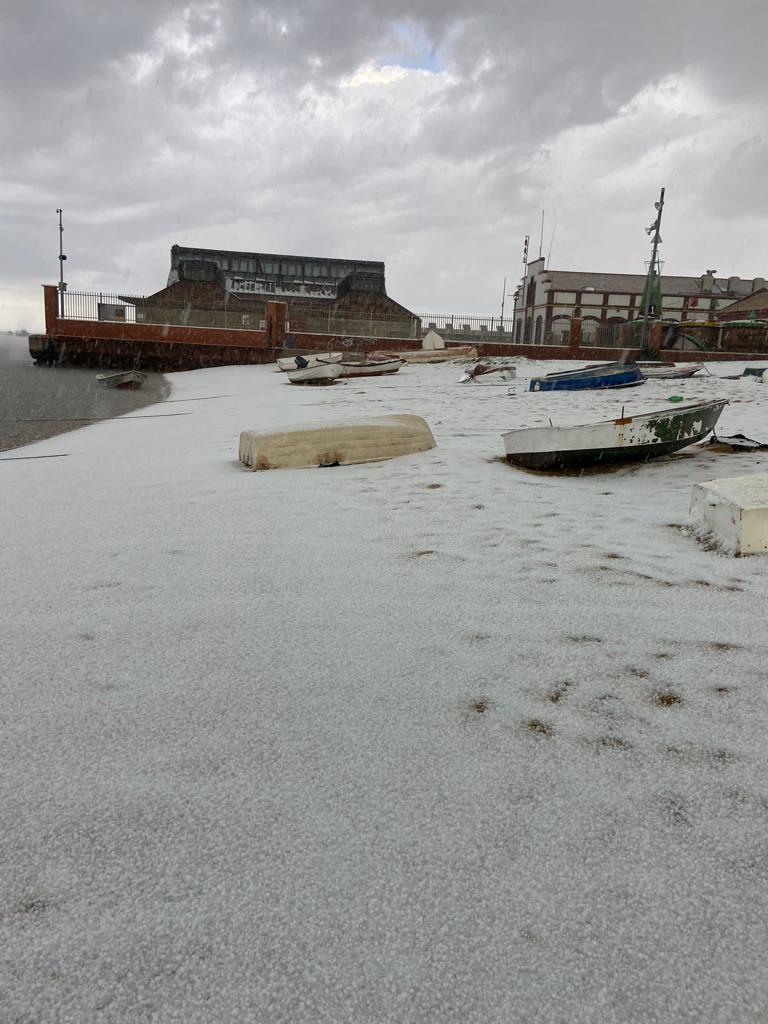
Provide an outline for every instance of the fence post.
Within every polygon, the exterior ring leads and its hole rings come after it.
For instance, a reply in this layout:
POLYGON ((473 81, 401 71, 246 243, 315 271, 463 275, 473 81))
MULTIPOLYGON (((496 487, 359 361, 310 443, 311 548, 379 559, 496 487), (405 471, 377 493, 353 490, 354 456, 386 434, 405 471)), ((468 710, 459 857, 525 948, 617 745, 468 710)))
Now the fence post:
POLYGON ((577 357, 580 350, 582 335, 582 320, 579 318, 573 318, 570 323, 569 336, 569 355, 577 357))

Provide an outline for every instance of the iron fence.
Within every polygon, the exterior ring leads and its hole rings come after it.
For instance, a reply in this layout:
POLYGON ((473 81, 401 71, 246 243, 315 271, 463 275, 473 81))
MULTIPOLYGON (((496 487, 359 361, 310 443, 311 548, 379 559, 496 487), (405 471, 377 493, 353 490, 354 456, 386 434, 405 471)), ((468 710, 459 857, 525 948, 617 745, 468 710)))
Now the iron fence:
MULTIPOLYGON (((240 299, 206 304, 196 300, 194 305, 180 301, 104 293, 68 291, 64 293, 63 318, 108 322, 255 330, 265 330, 265 303, 251 299, 245 302, 240 299)), ((344 310, 295 306, 288 302, 287 331, 382 338, 402 338, 418 340, 420 336, 420 322, 416 316, 404 314, 389 314, 376 311, 344 310)))

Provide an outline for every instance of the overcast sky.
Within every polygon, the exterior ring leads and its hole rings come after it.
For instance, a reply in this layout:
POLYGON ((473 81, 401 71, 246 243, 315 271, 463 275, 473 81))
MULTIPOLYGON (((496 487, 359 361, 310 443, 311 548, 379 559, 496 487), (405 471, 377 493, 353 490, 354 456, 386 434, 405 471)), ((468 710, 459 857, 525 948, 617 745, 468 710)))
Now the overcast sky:
POLYGON ((534 256, 538 252, 541 210, 546 210, 543 248, 555 269, 643 272, 649 225, 660 186, 667 186, 663 256, 667 273, 768 276, 768 129, 766 108, 768 4, 743 0, 714 4, 701 0, 604 0, 517 2, 506 0, 301 0, 174 3, 161 0, 1 0, 0 10, 0 326, 42 328, 41 284, 58 278, 56 207, 65 209, 66 280, 71 288, 148 294, 166 283, 172 243, 386 261, 388 293, 417 312, 496 312, 506 274, 510 293, 521 269, 523 236, 529 232, 534 256))

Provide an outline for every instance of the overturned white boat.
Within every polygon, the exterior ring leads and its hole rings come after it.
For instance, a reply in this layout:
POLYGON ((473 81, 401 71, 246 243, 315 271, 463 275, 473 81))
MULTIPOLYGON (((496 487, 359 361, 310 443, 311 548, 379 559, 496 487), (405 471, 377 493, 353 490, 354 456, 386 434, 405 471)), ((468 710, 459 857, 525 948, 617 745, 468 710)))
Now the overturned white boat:
POLYGON ((597 464, 647 460, 676 451, 703 439, 715 426, 728 400, 718 400, 690 404, 634 416, 630 415, 596 423, 561 427, 554 426, 517 429, 503 433, 507 460, 513 465, 540 470, 565 469, 597 464))
POLYGON ((259 431, 245 431, 240 434, 239 458, 242 465, 254 470, 340 466, 383 460, 424 451, 435 447, 435 440, 427 423, 422 417, 410 414, 394 414, 340 423, 315 423, 263 433, 259 431))

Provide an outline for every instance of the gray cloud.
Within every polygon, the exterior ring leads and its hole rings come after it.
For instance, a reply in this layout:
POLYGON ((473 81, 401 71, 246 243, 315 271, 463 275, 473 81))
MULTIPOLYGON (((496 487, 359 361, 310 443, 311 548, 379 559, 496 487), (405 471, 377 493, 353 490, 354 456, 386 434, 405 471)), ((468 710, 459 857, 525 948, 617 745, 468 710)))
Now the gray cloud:
POLYGON ((588 0, 579 5, 512 5, 502 0, 402 2, 287 0, 279 5, 245 2, 51 3, 6 3, 0 16, 0 227, 7 243, 0 248, 0 324, 10 305, 31 323, 39 308, 39 282, 56 277, 55 207, 64 206, 70 285, 149 292, 164 282, 172 242, 385 258, 391 294, 417 308, 496 309, 503 275, 517 274, 522 234, 537 233, 541 206, 548 207, 547 239, 558 216, 553 263, 565 260, 584 268, 635 270, 645 257, 643 223, 660 184, 669 185, 668 267, 676 272, 699 272, 704 261, 732 273, 767 273, 768 256, 752 223, 747 244, 741 218, 764 215, 760 172, 765 139, 763 37, 768 18, 759 4, 744 0, 716 11, 689 0, 644 5, 588 0))

